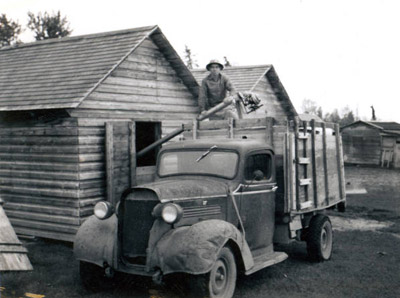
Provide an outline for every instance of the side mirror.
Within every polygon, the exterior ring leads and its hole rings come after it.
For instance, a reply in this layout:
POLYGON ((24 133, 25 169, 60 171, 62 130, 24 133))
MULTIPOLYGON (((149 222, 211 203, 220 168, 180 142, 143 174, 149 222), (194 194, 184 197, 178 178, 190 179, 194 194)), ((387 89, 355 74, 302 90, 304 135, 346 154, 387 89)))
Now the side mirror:
POLYGON ((253 180, 257 181, 261 181, 264 177, 264 173, 260 170, 257 170, 253 172, 253 180))

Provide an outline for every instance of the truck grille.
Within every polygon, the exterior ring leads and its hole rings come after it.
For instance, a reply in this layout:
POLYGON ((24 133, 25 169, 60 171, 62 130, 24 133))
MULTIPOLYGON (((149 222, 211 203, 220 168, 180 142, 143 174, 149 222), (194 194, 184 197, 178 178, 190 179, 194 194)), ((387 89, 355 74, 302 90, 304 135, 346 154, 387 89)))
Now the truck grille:
POLYGON ((199 217, 206 216, 217 215, 221 213, 221 206, 217 205, 212 205, 210 206, 203 206, 185 207, 183 208, 184 212, 183 214, 183 218, 199 217))
POLYGON ((153 216, 151 214, 158 201, 150 200, 125 200, 125 210, 123 218, 123 229, 122 241, 123 255, 129 261, 135 263, 141 263, 142 257, 146 255, 146 249, 148 244, 149 236, 154 220, 153 216))

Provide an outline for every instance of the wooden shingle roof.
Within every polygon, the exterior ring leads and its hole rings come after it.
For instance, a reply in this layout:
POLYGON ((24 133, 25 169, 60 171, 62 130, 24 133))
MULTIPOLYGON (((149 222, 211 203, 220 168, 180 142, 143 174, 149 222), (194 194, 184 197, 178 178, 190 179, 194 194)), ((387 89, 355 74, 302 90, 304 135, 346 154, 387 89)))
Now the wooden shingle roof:
POLYGON ((387 122, 369 121, 371 122, 367 122, 376 126, 378 126, 384 130, 399 131, 400 131, 400 124, 396 122, 387 122))
POLYGON ((130 54, 147 38, 151 37, 164 53, 167 59, 171 59, 171 64, 177 71, 178 75, 182 75, 182 80, 195 95, 197 91, 197 83, 191 74, 157 26, 148 26, 139 28, 96 34, 41 41, 0 49, 0 111, 36 110, 41 109, 75 108, 130 54))
MULTIPOLYGON (((297 113, 292 103, 275 70, 273 65, 268 64, 266 65, 238 66, 226 67, 222 72, 228 76, 232 83, 238 91, 253 91, 253 90, 264 76, 266 76, 272 87, 274 92, 278 98, 285 107, 293 116, 297 116, 297 113)), ((206 76, 210 73, 205 69, 194 69, 192 72, 197 81, 200 86, 202 81, 206 76)))
POLYGON ((388 135, 400 135, 400 124, 396 122, 390 122, 370 121, 365 121, 359 120, 352 123, 342 127, 341 130, 351 127, 355 125, 366 125, 373 128, 378 130, 382 133, 384 133, 388 135))

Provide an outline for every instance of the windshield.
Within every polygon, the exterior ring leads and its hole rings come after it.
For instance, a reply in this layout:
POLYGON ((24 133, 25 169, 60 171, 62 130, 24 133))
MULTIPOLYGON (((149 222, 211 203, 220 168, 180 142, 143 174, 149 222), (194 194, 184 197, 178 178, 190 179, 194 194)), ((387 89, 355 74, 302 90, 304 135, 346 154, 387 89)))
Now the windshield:
POLYGON ((213 175, 230 179, 235 176, 239 157, 237 153, 233 151, 220 150, 212 148, 212 150, 208 149, 201 149, 182 151, 167 151, 162 153, 160 157, 158 172, 159 176, 176 175, 213 175))

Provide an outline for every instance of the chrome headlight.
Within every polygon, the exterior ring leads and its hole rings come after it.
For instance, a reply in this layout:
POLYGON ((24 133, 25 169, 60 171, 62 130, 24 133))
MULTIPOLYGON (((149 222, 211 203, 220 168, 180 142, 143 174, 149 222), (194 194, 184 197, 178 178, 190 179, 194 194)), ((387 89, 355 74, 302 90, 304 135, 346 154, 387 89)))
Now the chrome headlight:
POLYGON ((109 202, 101 201, 96 204, 94 208, 94 213, 97 218, 102 220, 105 219, 109 218, 114 212, 114 208, 109 202))
POLYGON ((179 221, 181 218, 183 214, 183 210, 179 205, 172 203, 169 203, 165 204, 159 204, 154 208, 153 212, 153 216, 157 217, 161 217, 165 222, 169 224, 173 224, 179 221))

